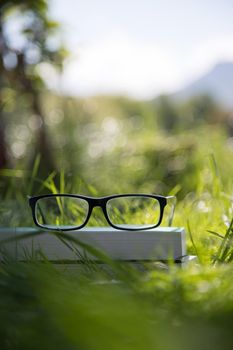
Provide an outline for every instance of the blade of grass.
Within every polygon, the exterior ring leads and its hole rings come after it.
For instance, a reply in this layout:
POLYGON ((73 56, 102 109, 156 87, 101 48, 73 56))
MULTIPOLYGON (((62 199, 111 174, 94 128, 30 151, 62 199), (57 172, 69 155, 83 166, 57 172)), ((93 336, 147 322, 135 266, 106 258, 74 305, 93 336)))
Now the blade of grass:
POLYGON ((201 258, 197 248, 194 240, 193 237, 191 229, 189 220, 187 220, 187 223, 188 233, 194 249, 195 253, 196 257, 197 256, 199 261, 201 262, 201 258))
POLYGON ((219 238, 223 239, 224 237, 224 236, 214 231, 208 230, 206 231, 214 235, 219 238))
POLYGON ((65 177, 64 170, 62 170, 60 174, 60 193, 65 193, 65 177))
POLYGON ((36 176, 38 173, 38 171, 40 163, 41 158, 40 154, 38 154, 35 159, 32 171, 30 178, 30 179, 28 187, 28 194, 30 195, 32 194, 32 190, 33 186, 36 176))
MULTIPOLYGON (((219 248, 215 258, 213 262, 214 265, 218 260, 218 262, 222 262, 224 261, 223 259, 226 255, 226 250, 225 252, 226 247, 229 237, 232 233, 231 233, 233 226, 233 217, 232 219, 225 235, 219 248)), ((228 249, 227 250, 228 252, 228 249)))

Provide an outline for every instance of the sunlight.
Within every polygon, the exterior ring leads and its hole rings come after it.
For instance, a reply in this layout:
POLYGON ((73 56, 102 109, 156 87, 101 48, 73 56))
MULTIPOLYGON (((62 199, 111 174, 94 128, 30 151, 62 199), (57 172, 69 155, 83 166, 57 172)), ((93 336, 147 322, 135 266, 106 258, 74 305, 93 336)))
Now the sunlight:
POLYGON ((67 62, 62 80, 64 91, 73 95, 92 95, 100 93, 107 94, 123 94, 125 93, 134 97, 140 97, 144 98, 151 97, 159 92, 172 90, 180 77, 175 65, 170 59, 168 53, 164 52, 159 46, 148 44, 139 43, 129 38, 121 37, 110 37, 77 50, 77 58, 74 54, 67 62))

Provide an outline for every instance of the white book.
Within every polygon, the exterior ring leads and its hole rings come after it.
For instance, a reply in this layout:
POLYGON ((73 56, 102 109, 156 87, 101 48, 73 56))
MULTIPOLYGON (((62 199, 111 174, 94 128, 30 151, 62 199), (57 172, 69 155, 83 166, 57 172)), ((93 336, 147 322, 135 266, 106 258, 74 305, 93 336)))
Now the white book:
MULTIPOLYGON (((157 261, 159 260, 166 261, 170 259, 177 260, 186 255, 186 251, 185 232, 184 228, 174 227, 159 227, 154 229, 137 231, 116 230, 110 227, 87 227, 80 230, 64 232, 63 236, 74 238, 85 244, 87 244, 104 253, 115 260, 130 261, 157 261)), ((1 244, 1 249, 17 260, 25 260, 26 257, 35 256, 40 256, 37 252, 42 252, 48 259, 55 262, 64 261, 73 261, 82 260, 83 256, 87 257, 94 260, 99 260, 99 258, 93 255, 87 250, 67 240, 69 247, 59 238, 59 231, 56 237, 53 233, 44 232, 40 235, 37 235, 38 230, 31 228, 0 228, 0 242, 10 238, 16 238, 23 234, 31 233, 36 235, 26 239, 14 240, 6 244, 1 244)))

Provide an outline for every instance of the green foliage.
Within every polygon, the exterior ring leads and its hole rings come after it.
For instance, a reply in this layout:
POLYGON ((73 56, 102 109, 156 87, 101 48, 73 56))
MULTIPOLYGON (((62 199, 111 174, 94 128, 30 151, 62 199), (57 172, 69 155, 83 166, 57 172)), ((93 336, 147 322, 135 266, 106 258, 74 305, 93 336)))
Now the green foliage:
MULTIPOLYGON (((191 266, 181 269, 171 265, 168 271, 160 270, 154 263, 143 266, 143 272, 134 267, 114 262, 93 247, 85 246, 84 248, 105 262, 105 268, 92 263, 84 256, 82 265, 77 265, 77 270, 70 270, 66 267, 51 265, 44 256, 41 263, 34 261, 35 257, 28 257, 28 263, 17 263, 7 259, 0 266, 0 339, 2 349, 94 349, 191 349, 216 349, 228 347, 232 340, 233 291, 232 260, 233 253, 232 238, 232 186, 230 174, 232 170, 231 147, 227 147, 226 137, 213 127, 212 132, 207 134, 205 128, 198 129, 197 141, 194 137, 195 149, 189 155, 188 161, 193 162, 193 183, 190 177, 184 182, 185 175, 171 191, 181 193, 176 210, 174 225, 185 226, 188 237, 188 252, 199 256, 199 266, 191 266)), ((2 200, 0 206, 0 226, 32 226, 31 214, 26 202, 26 195, 36 188, 38 193, 74 192, 98 195, 99 191, 79 178, 62 171, 57 182, 54 172, 43 181, 38 176, 40 157, 38 157, 30 173, 19 169, 6 169, 1 171, 2 200)), ((176 149, 175 136, 167 135, 165 141, 161 136, 157 141, 163 151, 163 155, 176 153, 178 157, 182 151, 176 149)), ((81 243, 74 239, 70 242, 65 234, 59 234, 58 238, 69 248, 78 254, 81 243)), ((103 225, 102 217, 97 211, 91 220, 90 225, 103 225)), ((117 181, 121 168, 119 172, 114 174, 109 182, 105 181, 102 187, 110 191, 109 183, 117 181)), ((145 147, 141 149, 142 155, 154 142, 152 138, 144 137, 145 147)), ((167 160, 162 163, 158 162, 163 173, 167 160)), ((179 134, 176 138, 184 140, 184 134, 179 134)), ((133 182, 130 188, 135 189, 133 182)))
POLYGON ((177 128, 177 126, 179 123, 179 116, 176 110, 174 103, 171 102, 168 97, 164 96, 160 96, 157 101, 156 104, 159 122, 160 127, 168 131, 172 131, 177 128))
POLYGON ((232 339, 231 319, 233 314, 233 279, 231 266, 221 266, 214 269, 209 267, 191 267, 181 270, 171 266, 169 272, 165 272, 151 268, 142 272, 133 269, 109 262, 111 272, 99 269, 87 272, 79 267, 73 272, 58 266, 53 266, 45 261, 41 263, 30 261, 26 263, 16 263, 7 260, 0 268, 0 319, 1 349, 41 349, 42 345, 45 349, 146 349, 197 349, 217 349, 221 346, 228 347, 232 339))
POLYGON ((50 70, 56 70, 58 75, 62 68, 63 61, 67 54, 59 35, 59 25, 50 19, 48 12, 48 2, 44 0, 32 1, 15 1, 7 0, 0 3, 0 98, 1 102, 0 107, 0 169, 11 166, 11 162, 14 157, 21 158, 25 152, 26 148, 32 137, 35 139, 32 150, 29 155, 32 163, 39 152, 42 156, 43 160, 40 164, 40 172, 47 175, 57 167, 51 151, 49 134, 47 135, 43 111, 41 107, 40 98, 40 93, 45 87, 44 82, 41 76, 41 70, 45 69, 50 70), (21 129, 22 133, 19 142, 12 143, 8 138, 8 129, 15 124, 15 116, 17 119, 17 124, 21 129), (31 131, 25 124, 25 118, 29 126, 31 118, 31 131), (15 22, 16 30, 12 32, 12 26, 15 22))
MULTIPOLYGON (((72 273, 51 265, 44 256, 43 263, 37 263, 32 256, 26 264, 13 262, 7 258, 0 264, 0 349, 174 349, 211 349, 228 348, 232 342, 233 290, 232 265, 233 251, 232 238, 233 196, 232 183, 233 163, 232 129, 226 112, 207 96, 200 96, 181 104, 176 103, 164 96, 154 101, 137 101, 121 96, 116 97, 102 96, 84 99, 62 96, 46 91, 40 72, 43 67, 61 69, 66 52, 58 38, 59 26, 48 17, 48 3, 44 0, 33 1, 3 0, 0 4, 0 37, 3 33, 2 26, 19 17, 25 22, 20 34, 24 38, 25 46, 22 50, 15 49, 12 41, 4 38, 0 58, 0 157, 7 144, 7 155, 10 159, 8 166, 0 169, 0 227, 34 226, 27 202, 27 195, 61 192, 87 194, 94 196, 125 192, 152 192, 166 195, 175 193, 178 198, 174 226, 184 226, 188 236, 187 243, 188 253, 198 255, 199 265, 180 270, 171 264, 168 271, 161 271, 153 264, 144 267, 143 274, 133 267, 119 264, 92 248, 91 252, 105 261, 108 268, 104 270, 83 257, 83 269, 72 273), (30 48, 36 49, 37 55, 30 59, 30 48), (49 42, 50 37, 60 45, 53 47, 49 42)), ((106 225, 102 213, 95 209, 89 224, 94 226, 106 225)), ((78 246, 82 243, 75 241, 69 242, 61 233, 59 238, 65 245, 79 254, 78 246)))
MULTIPOLYGON (((186 157, 185 164, 193 164, 191 169, 187 167, 179 172, 170 174, 171 185, 165 188, 172 193, 178 192, 179 198, 175 214, 174 226, 185 226, 188 237, 188 253, 198 255, 199 265, 179 269, 171 264, 168 271, 159 270, 156 264, 143 265, 143 273, 135 267, 116 263, 95 249, 90 252, 106 263, 107 268, 102 268, 83 257, 83 264, 72 272, 66 267, 50 265, 45 256, 43 263, 38 263, 30 256, 28 263, 15 263, 7 259, 0 269, 0 334, 2 349, 41 349, 42 346, 51 349, 170 349, 211 349, 228 348, 232 340, 232 332, 231 321, 233 313, 232 238, 232 183, 229 175, 232 171, 232 149, 224 131, 214 126, 204 125, 195 128, 195 135, 189 131, 175 135, 165 135, 160 129, 154 138, 147 127, 138 131, 127 128, 128 136, 133 140, 129 159, 135 156, 140 148, 140 155, 149 160, 143 170, 156 167, 157 178, 153 182, 165 182, 165 173, 175 157, 186 157), (156 164, 152 162, 155 150, 160 157, 156 164)), ((150 177, 145 177, 146 187, 139 176, 134 178, 131 171, 124 169, 119 155, 118 172, 112 166, 108 172, 112 177, 107 180, 107 174, 103 175, 104 182, 95 174, 93 182, 96 187, 62 170, 57 181, 54 172, 42 181, 38 173, 40 158, 39 155, 30 173, 19 168, 1 170, 1 185, 2 201, 0 207, 0 225, 5 226, 33 225, 25 197, 36 189, 36 193, 72 192, 99 195, 103 189, 109 193, 114 186, 120 193, 122 185, 117 188, 120 181, 130 179, 129 183, 124 184, 126 189, 138 190, 142 188, 150 191, 151 187, 150 177)), ((93 122, 101 127, 103 120, 101 114, 89 115, 88 120, 82 108, 82 101, 72 101, 69 108, 75 103, 80 103, 79 120, 81 128, 87 127, 91 134, 99 128, 93 126, 93 122)), ((59 237, 67 247, 79 254, 79 242, 67 240, 67 235, 59 237)), ((101 225, 105 224, 100 213, 96 212, 89 225, 101 225)), ((86 176, 92 164, 102 166, 105 161, 103 156, 86 164, 86 176)), ((130 117, 125 117, 117 102, 120 123, 124 125, 130 117)), ((75 115, 71 119, 71 129, 75 124, 75 115)), ((90 142, 87 137, 87 145, 83 145, 83 153, 90 142)), ((70 161, 75 168, 75 159, 71 157, 70 161)), ((62 129, 63 120, 56 126, 62 129)), ((117 155, 117 150, 113 149, 112 154, 117 155)), ((83 161, 81 152, 79 161, 83 161)))

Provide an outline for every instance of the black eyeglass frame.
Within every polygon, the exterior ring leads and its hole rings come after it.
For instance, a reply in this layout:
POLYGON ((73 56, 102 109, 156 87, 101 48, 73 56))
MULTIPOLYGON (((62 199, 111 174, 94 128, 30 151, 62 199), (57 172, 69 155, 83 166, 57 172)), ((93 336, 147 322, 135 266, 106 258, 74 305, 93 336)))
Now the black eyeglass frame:
MULTIPOLYGON (((102 197, 93 197, 81 195, 71 194, 59 194, 51 194, 29 197, 28 200, 32 211, 32 215, 34 223, 39 227, 47 230, 58 231, 72 231, 81 229, 86 226, 90 218, 92 211, 94 207, 101 207, 106 220, 110 226, 116 229, 121 230, 133 231, 146 230, 152 229, 158 227, 161 223, 163 218, 164 210, 167 204, 169 199, 177 200, 175 196, 165 196, 149 194, 122 194, 116 195, 118 194, 102 197), (112 223, 108 216, 106 207, 109 200, 124 197, 144 197, 156 199, 160 205, 160 216, 158 222, 154 225, 149 227, 141 228, 134 228, 120 227, 112 223), (84 200, 88 203, 88 212, 85 221, 82 225, 71 227, 73 228, 66 228, 62 229, 58 228, 50 228, 40 224, 39 223, 36 217, 36 205, 37 201, 43 198, 50 198, 53 197, 63 197, 78 198, 84 200)), ((172 213, 169 219, 169 226, 171 226, 172 221, 175 207, 175 203, 173 203, 172 213)))

